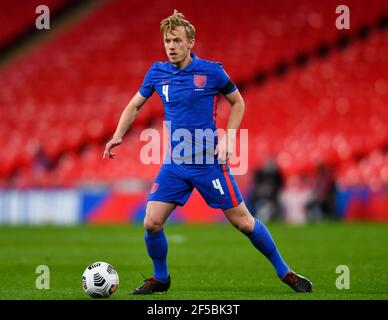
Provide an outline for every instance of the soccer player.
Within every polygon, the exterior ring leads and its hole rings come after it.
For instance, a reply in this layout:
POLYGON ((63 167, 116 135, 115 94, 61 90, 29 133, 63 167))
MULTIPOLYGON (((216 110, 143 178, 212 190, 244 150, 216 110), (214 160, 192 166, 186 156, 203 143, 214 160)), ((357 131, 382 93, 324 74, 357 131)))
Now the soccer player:
POLYGON ((155 62, 145 76, 142 86, 124 109, 113 137, 106 145, 103 158, 114 158, 113 148, 121 144, 123 136, 135 119, 140 109, 155 90, 163 102, 166 121, 170 135, 170 153, 167 155, 148 197, 144 222, 145 232, 145 241, 148 253, 152 260, 154 269, 153 277, 145 280, 143 284, 134 290, 132 294, 149 294, 168 291, 171 281, 166 262, 168 245, 164 230, 164 224, 177 205, 181 206, 185 204, 194 188, 198 190, 209 206, 222 209, 226 217, 232 225, 246 235, 251 242, 272 264, 279 278, 297 292, 312 292, 312 282, 292 271, 282 258, 269 231, 264 224, 254 218, 246 208, 235 180, 230 171, 228 161, 235 144, 235 134, 228 134, 233 130, 237 130, 243 117, 245 105, 242 97, 237 88, 224 70, 220 63, 203 60, 191 52, 195 42, 195 28, 183 15, 174 10, 174 14, 161 21, 160 27, 168 62, 155 62), (195 136, 195 130, 199 129, 216 131, 215 115, 217 97, 222 93, 231 106, 231 111, 227 125, 227 132, 219 142, 216 135, 211 144, 195 136), (191 154, 182 156, 175 148, 180 149, 182 141, 175 141, 172 137, 179 129, 184 129, 191 134, 184 137, 183 144, 194 141, 191 154), (202 151, 203 157, 197 157, 198 150, 202 151))

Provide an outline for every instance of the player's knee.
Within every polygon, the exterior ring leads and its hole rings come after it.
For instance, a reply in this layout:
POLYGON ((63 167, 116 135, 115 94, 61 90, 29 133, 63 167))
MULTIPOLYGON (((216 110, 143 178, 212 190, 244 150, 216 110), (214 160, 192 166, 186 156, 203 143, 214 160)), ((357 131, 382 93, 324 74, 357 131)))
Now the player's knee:
POLYGON ((144 227, 147 232, 155 233, 161 231, 163 227, 163 224, 154 219, 150 216, 146 215, 145 219, 144 220, 144 227))
POLYGON ((252 232, 254 227, 254 220, 252 217, 242 216, 244 217, 240 217, 231 223, 238 229, 238 230, 245 234, 248 234, 252 232))
POLYGON ((144 220, 144 227, 147 232, 156 233, 154 232, 159 232, 163 227, 163 222, 159 219, 157 219, 157 216, 152 208, 153 207, 147 206, 146 213, 144 220))
POLYGON ((239 224, 237 227, 242 233, 247 234, 253 231, 252 230, 251 224, 245 221, 240 223, 239 224))

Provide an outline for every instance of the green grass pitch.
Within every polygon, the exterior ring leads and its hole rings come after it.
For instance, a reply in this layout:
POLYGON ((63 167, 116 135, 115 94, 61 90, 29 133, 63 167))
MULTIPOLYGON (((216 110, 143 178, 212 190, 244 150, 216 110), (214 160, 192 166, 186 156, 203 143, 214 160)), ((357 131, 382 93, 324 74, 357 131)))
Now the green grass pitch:
POLYGON ((269 228, 286 262, 297 272, 313 280, 315 292, 311 294, 296 294, 277 278, 270 264, 250 243, 248 239, 228 224, 214 225, 192 225, 168 224, 165 229, 169 242, 168 262, 173 285, 167 294, 147 296, 133 296, 128 293, 142 283, 141 272, 148 276, 152 274, 151 260, 147 256, 143 238, 143 230, 141 225, 116 226, 32 227, 0 227, 0 299, 92 299, 85 294, 81 286, 81 276, 86 266, 95 261, 107 261, 115 267, 120 277, 120 288, 110 299, 234 299, 238 300, 291 299, 388 299, 388 224, 352 224, 327 223, 303 226, 291 226, 280 224, 268 224, 269 228), (50 269, 50 290, 36 290, 35 281, 38 276, 35 272, 37 265, 47 265, 50 269), (335 285, 338 275, 335 268, 339 265, 347 265, 350 269, 350 289, 338 290, 335 285))

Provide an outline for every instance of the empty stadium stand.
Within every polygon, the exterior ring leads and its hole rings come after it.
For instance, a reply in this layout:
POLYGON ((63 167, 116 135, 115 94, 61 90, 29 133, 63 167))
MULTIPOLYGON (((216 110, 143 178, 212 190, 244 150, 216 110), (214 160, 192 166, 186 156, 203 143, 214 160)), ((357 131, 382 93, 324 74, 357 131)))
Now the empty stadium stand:
MULTIPOLYGON (((197 43, 194 51, 202 58, 221 61, 229 74, 241 87, 247 108, 242 127, 249 129, 249 160, 251 169, 261 165, 267 156, 275 155, 282 170, 288 175, 300 172, 310 172, 319 163, 323 162, 338 168, 338 179, 346 185, 352 184, 349 172, 359 171, 365 184, 387 183, 387 167, 388 115, 386 111, 388 98, 388 34, 384 15, 388 10, 388 1, 351 1, 351 29, 339 31, 335 27, 335 1, 249 1, 237 6, 235 1, 207 1, 205 13, 201 1, 170 1, 168 6, 160 1, 133 1, 118 0, 108 2, 92 11, 83 19, 69 26, 50 41, 41 44, 20 58, 4 66, 0 71, 0 138, 2 142, 0 169, 0 185, 18 187, 43 186, 74 186, 90 183, 108 183, 124 179, 132 179, 149 182, 153 180, 159 165, 144 166, 139 160, 139 153, 144 144, 138 139, 141 130, 150 126, 162 130, 163 109, 155 95, 143 109, 120 149, 116 161, 102 161, 103 144, 112 134, 122 111, 132 94, 136 92, 149 66, 156 60, 165 60, 159 30, 159 20, 172 13, 173 7, 183 12, 197 27, 197 43), (374 155, 380 152, 379 164, 375 166, 374 155), (373 175, 365 174, 365 166, 373 171, 373 175), (372 160, 357 162, 364 157, 372 160)), ((2 29, 0 41, 4 42, 31 23, 31 3, 8 2, 12 12, 12 3, 18 4, 28 15, 20 14, 2 29)), ((221 100, 219 104, 219 126, 225 126, 229 107, 221 100)), ((239 178, 244 187, 249 181, 248 176, 239 178)), ((52 1, 52 5, 60 5, 63 1, 52 1)))

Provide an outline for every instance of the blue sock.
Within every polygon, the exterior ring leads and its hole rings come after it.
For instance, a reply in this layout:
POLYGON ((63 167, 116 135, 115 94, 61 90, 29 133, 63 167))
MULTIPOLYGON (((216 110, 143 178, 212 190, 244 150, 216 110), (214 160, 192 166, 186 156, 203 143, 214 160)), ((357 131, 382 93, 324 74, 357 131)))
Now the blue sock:
POLYGON ((274 267, 278 276, 282 278, 291 270, 286 263, 285 263, 277 249, 276 245, 269 231, 264 224, 257 220, 256 219, 254 230, 246 236, 250 239, 252 243, 262 254, 268 258, 274 267))
POLYGON ((168 250, 168 245, 166 237, 163 229, 159 232, 155 233, 151 233, 146 231, 144 236, 148 253, 151 258, 153 262, 154 272, 153 276, 161 281, 168 281, 169 276, 167 269, 167 263, 166 259, 168 250))

